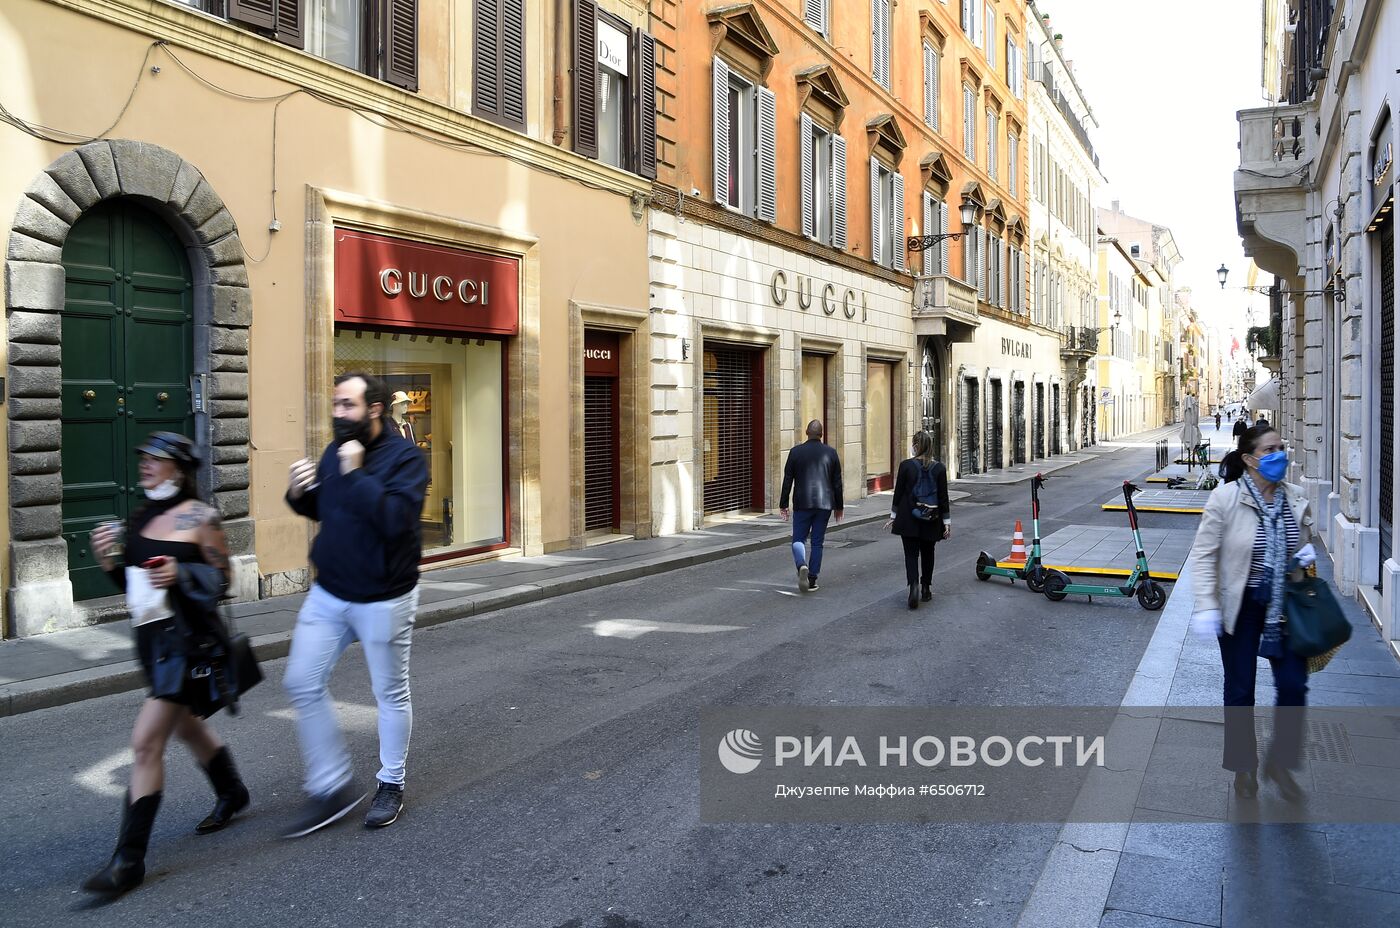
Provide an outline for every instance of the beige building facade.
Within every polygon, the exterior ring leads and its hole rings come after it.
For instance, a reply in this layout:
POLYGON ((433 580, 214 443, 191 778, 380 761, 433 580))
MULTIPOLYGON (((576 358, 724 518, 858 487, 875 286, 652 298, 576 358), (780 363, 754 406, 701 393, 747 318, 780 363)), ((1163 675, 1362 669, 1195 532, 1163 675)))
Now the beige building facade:
POLYGON ((0 23, 0 81, 6 107, 27 125, 0 127, 0 219, 9 230, 5 264, 6 478, 0 486, 10 517, 4 524, 5 635, 27 635, 98 621, 118 610, 85 545, 91 525, 137 506, 132 446, 152 428, 186 431, 207 451, 199 481, 222 511, 239 567, 236 592, 244 600, 307 588, 310 527, 282 502, 288 464, 321 451, 329 437, 331 382, 340 371, 368 370, 411 399, 406 417, 390 423, 429 457, 431 479, 422 524, 426 568, 470 558, 542 553, 581 545, 589 531, 644 536, 653 531, 648 464, 623 450, 646 446, 649 316, 645 196, 655 157, 646 155, 649 39, 645 11, 623 2, 610 12, 585 3, 557 24, 540 4, 507 5, 495 20, 473 20, 473 5, 436 0, 413 2, 417 31, 390 33, 382 57, 311 17, 262 26, 175 3, 92 0, 13 0, 0 23), (612 51, 592 53, 601 23, 611 29, 612 51), (596 94, 617 93, 606 118, 596 94))

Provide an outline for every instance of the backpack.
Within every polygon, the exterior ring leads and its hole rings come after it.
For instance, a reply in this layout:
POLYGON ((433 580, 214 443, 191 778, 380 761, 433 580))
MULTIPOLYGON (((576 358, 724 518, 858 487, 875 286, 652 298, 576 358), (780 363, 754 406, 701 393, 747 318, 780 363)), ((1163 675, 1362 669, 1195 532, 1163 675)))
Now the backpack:
POLYGON ((927 521, 939 518, 939 500, 936 483, 932 473, 933 464, 920 467, 920 475, 913 488, 913 501, 911 505, 912 514, 914 518, 927 521))

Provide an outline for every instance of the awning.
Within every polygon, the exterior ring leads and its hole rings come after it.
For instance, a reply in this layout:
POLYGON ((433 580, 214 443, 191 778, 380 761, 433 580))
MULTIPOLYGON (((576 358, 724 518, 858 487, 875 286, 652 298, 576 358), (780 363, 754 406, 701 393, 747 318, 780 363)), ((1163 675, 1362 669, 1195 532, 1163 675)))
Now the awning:
POLYGON ((1244 403, 1245 407, 1251 410, 1268 409, 1276 411, 1280 409, 1278 382, 1275 376, 1271 378, 1252 392, 1244 403))

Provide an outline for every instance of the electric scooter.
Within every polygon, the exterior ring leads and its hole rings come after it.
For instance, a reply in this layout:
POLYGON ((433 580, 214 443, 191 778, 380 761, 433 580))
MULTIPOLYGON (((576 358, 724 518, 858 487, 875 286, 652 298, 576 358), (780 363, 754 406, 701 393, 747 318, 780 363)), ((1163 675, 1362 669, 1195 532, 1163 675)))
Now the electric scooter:
POLYGON ((1139 604, 1148 611, 1160 610, 1167 600, 1165 589, 1151 578, 1138 521, 1138 514, 1133 502, 1133 494, 1140 489, 1129 481, 1124 481, 1123 489, 1129 521, 1136 547, 1136 564, 1130 576, 1119 586, 1108 586, 1073 583, 1065 573, 1057 570, 1046 570, 1043 579, 1043 593, 1051 602, 1059 602, 1072 593, 1088 595, 1091 602, 1093 596, 1137 597, 1139 604))
POLYGON ((1043 593, 1045 570, 1042 564, 1041 542, 1039 526, 1040 505, 1037 491, 1043 486, 1046 479, 1042 474, 1037 473, 1031 480, 1032 524, 1033 538, 1026 565, 1012 568, 998 566, 997 560, 985 551, 980 552, 977 561, 976 575, 978 580, 987 581, 993 576, 1005 576, 1014 583, 1018 579, 1024 579, 1029 590, 1036 593, 1043 593))

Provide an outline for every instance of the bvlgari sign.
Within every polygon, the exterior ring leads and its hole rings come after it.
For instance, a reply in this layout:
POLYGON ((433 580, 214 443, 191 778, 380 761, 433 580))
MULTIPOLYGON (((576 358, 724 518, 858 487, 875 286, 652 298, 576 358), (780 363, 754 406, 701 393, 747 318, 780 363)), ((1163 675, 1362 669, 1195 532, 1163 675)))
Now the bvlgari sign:
POLYGON ((372 233, 338 228, 335 232, 334 306, 336 322, 379 327, 515 335, 519 327, 519 259, 407 240, 372 233))

